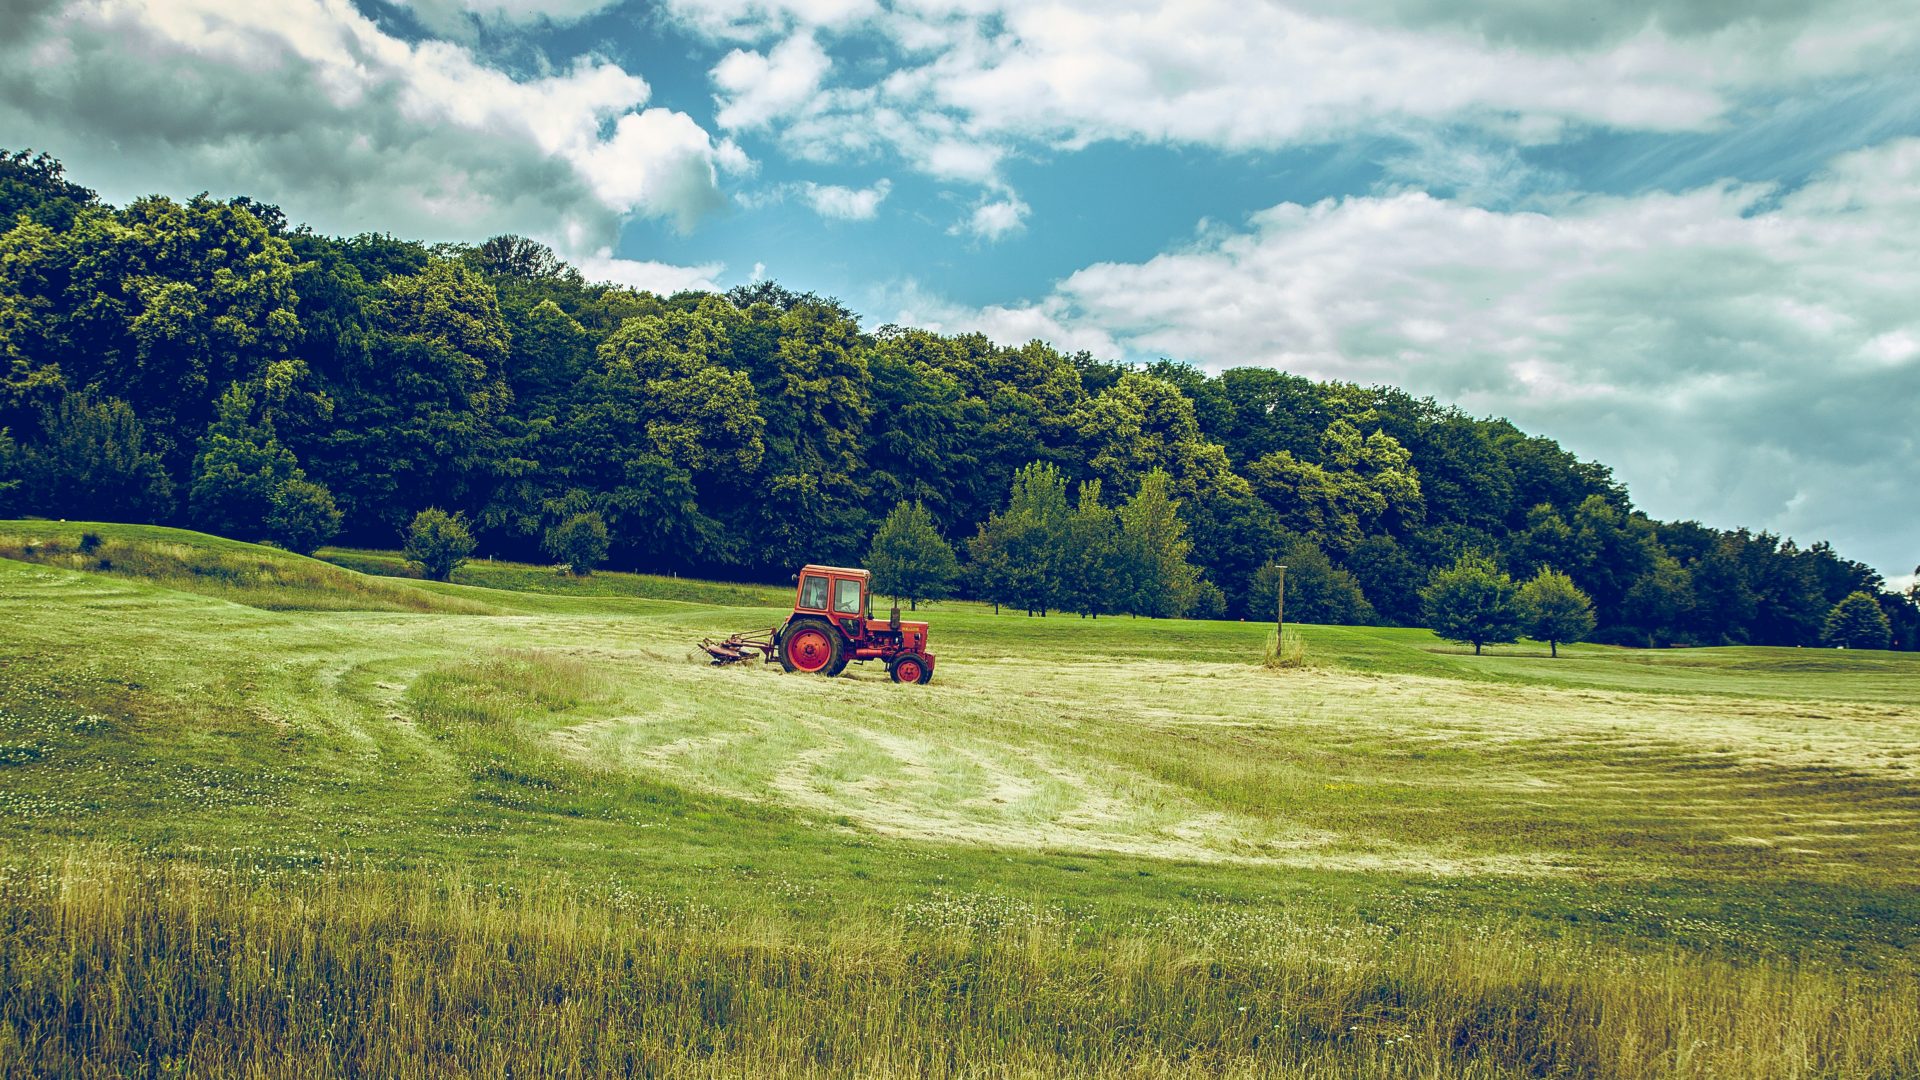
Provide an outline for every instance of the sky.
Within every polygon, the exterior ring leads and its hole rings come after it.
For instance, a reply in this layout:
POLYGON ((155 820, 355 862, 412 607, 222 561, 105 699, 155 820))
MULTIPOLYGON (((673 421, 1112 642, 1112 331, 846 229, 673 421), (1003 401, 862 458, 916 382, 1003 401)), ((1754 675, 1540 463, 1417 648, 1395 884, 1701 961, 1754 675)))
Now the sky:
POLYGON ((251 195, 324 232, 470 241, 509 231, 546 241, 593 277, 666 292, 767 279, 841 298, 872 328, 892 322, 1088 350, 1105 359, 1281 368, 1317 378, 1388 384, 1514 422, 1612 467, 1647 513, 1825 541, 1903 582, 1920 558, 1920 0, 1630 0, 1580 5, 1521 0, 367 0, 8 0, 0 6, 0 146, 50 151, 111 202, 149 193, 251 195))

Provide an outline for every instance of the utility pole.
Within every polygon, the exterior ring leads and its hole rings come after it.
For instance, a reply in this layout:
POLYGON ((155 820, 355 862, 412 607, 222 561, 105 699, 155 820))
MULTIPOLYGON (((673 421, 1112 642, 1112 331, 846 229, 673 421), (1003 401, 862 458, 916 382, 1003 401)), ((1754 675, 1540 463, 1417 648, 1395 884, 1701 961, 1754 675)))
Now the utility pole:
POLYGON ((1284 610, 1285 576, 1287 568, 1284 564, 1277 564, 1278 576, 1276 599, 1276 649, 1284 628, 1284 610))

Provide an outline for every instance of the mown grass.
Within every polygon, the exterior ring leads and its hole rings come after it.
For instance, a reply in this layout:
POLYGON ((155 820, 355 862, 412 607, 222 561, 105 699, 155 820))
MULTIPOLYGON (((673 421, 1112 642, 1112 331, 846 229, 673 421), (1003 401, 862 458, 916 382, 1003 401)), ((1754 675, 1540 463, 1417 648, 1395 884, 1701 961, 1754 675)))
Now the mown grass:
MULTIPOLYGON (((640 1074, 669 1075, 1912 1075, 1920 982, 1920 728, 1915 657, 1791 650, 1629 651, 1583 647, 1556 664, 1523 645, 1476 661, 1418 631, 1301 627, 1313 664, 1297 671, 1263 669, 1269 625, 1002 616, 968 603, 928 611, 942 665, 933 686, 900 688, 866 667, 830 681, 703 664, 693 639, 774 621, 786 590, 650 595, 703 584, 596 574, 595 594, 381 581, 493 614, 234 605, 152 578, 1 560, 0 723, 0 1066, 20 1075, 640 1074)), ((302 565, 285 553, 130 526, 108 540, 302 565)))

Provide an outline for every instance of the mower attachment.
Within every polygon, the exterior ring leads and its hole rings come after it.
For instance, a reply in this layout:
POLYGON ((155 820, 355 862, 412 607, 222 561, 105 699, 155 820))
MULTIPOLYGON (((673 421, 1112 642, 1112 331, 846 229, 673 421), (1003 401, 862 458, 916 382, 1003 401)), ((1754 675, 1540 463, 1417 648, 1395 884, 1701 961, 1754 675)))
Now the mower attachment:
POLYGON ((764 662, 772 662, 775 658, 774 629, 770 628, 766 630, 734 634, 722 640, 704 639, 699 643, 701 648, 711 656, 713 665, 718 666, 750 660, 757 653, 764 662))

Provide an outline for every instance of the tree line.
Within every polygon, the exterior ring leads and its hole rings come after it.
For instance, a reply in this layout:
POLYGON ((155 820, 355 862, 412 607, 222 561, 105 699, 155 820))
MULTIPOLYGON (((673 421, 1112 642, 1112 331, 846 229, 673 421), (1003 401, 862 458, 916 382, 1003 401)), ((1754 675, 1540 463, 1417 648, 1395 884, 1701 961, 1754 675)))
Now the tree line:
POLYGON ((1598 639, 1623 643, 1821 644, 1834 608, 1859 593, 1886 619, 1892 645, 1920 647, 1920 608, 1861 563, 1769 533, 1650 519, 1605 468, 1498 418, 1478 418, 1390 387, 1316 381, 1256 366, 1208 374, 1176 361, 1131 366, 1049 347, 888 326, 869 332, 837 301, 763 281, 722 293, 657 295, 588 280, 546 248, 518 236, 434 247, 382 235, 324 237, 249 199, 147 197, 115 208, 68 179, 57 160, 21 151, 0 156, 0 513, 174 523, 308 551, 325 542, 399 546, 422 510, 438 510, 490 554, 774 580, 804 562, 859 562, 896 511, 948 549, 950 587, 1024 611, 1271 618, 1275 563, 1288 564, 1288 617, 1308 621, 1422 625, 1434 576, 1473 558, 1520 582, 1551 569, 1590 597, 1598 639))

